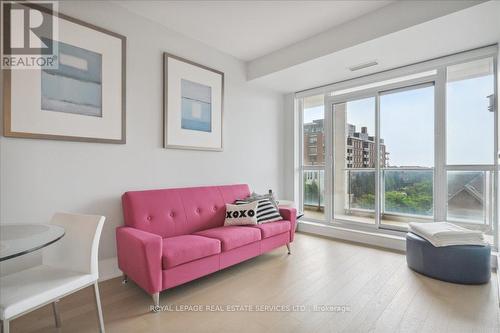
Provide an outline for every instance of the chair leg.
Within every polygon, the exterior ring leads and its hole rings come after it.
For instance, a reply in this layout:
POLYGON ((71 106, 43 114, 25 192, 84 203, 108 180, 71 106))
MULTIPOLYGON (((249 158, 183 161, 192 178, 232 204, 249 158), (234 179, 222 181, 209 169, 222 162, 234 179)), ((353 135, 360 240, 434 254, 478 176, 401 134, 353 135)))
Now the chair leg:
POLYGON ((122 284, 127 284, 128 282, 128 278, 126 274, 123 274, 122 279, 122 284))
POLYGON ((2 323, 2 333, 9 333, 9 320, 3 320, 2 323))
POLYGON ((58 308, 58 304, 59 300, 52 302, 52 304, 53 310, 55 322, 55 326, 58 328, 62 327, 61 326, 61 322, 60 313, 58 308))
POLYGON ((152 294, 153 303, 155 307, 158 307, 159 305, 159 292, 152 294))
POLYGON ((94 289, 96 305, 98 318, 99 320, 99 327, 100 333, 104 333, 105 332, 104 323, 102 312, 102 308, 101 306, 99 290, 97 280, 94 284, 94 289))
POLYGON ((291 250, 290 243, 287 243, 286 245, 288 252, 288 254, 291 254, 291 250))

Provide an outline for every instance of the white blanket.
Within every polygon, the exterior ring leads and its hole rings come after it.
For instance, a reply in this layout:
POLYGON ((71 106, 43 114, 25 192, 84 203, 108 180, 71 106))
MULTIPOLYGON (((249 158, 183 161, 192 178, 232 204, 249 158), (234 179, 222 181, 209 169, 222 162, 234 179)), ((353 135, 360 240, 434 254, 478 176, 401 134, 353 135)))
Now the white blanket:
POLYGON ((420 223, 413 222, 409 223, 410 231, 429 241, 432 244, 437 247, 456 245, 485 245, 482 232, 477 230, 471 230, 446 222, 420 223))

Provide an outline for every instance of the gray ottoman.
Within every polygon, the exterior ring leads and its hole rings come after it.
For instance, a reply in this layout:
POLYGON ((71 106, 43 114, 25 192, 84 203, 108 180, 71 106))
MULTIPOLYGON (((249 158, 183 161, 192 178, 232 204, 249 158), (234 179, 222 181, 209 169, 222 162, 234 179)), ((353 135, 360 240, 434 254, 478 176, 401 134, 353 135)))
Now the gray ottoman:
POLYGON ((415 271, 427 276, 449 282, 465 284, 481 284, 486 283, 490 280, 491 274, 491 246, 463 245, 439 247, 435 247, 428 241, 412 233, 407 233, 406 238, 406 257, 408 266, 415 271))

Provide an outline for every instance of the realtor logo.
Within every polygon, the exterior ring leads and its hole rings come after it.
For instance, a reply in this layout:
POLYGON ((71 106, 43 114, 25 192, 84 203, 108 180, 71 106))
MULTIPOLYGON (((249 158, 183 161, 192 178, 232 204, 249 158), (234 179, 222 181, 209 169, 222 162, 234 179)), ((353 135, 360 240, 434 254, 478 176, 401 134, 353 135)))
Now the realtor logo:
POLYGON ((2 2, 2 66, 6 68, 17 69, 30 69, 49 68, 53 69, 57 68, 57 43, 55 43, 57 32, 57 16, 53 15, 56 9, 57 3, 53 1, 38 1, 34 3, 22 1, 23 2, 9 1, 7 2, 2 2))

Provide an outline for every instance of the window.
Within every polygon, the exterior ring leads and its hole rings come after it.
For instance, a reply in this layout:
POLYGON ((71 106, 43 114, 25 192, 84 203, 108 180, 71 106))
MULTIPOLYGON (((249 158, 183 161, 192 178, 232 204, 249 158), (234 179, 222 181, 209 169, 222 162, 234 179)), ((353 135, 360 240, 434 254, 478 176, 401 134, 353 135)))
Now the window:
POLYGON ((324 134, 324 113, 323 96, 316 96, 304 99, 303 122, 303 136, 304 148, 303 165, 307 166, 318 165, 324 165, 324 150, 323 146, 324 134), (314 151, 315 158, 311 159, 311 152, 314 151))
MULTIPOLYGON (((324 94, 302 98, 302 137, 303 147, 301 203, 305 212, 305 218, 327 222, 341 223, 345 226, 363 225, 375 228, 406 230, 409 221, 450 221, 467 227, 483 230, 492 240, 495 227, 494 209, 498 204, 496 181, 498 174, 498 158, 495 151, 498 139, 496 96, 496 46, 431 61, 413 66, 415 74, 403 69, 404 76, 395 77, 396 70, 379 75, 383 80, 375 82, 370 78, 356 79, 360 84, 349 88, 325 90, 324 94)), ((342 82, 338 87, 349 87, 349 83, 342 82)), ((499 243, 495 237, 495 246, 499 243)))
POLYGON ((306 170, 304 172, 303 196, 303 205, 305 216, 312 219, 317 220, 324 220, 324 185, 325 187, 324 178, 324 170, 306 170))
POLYGON ((494 58, 486 58, 447 67, 447 82, 446 86, 447 96, 447 108, 446 112, 447 122, 446 132, 447 136, 447 162, 446 166, 447 188, 446 213, 447 219, 451 221, 469 223, 485 229, 492 229, 493 201, 493 175, 495 168, 494 160, 496 155, 494 150, 495 132, 494 122, 495 118, 494 97, 494 58))
POLYGON ((491 107, 494 93, 493 57, 447 67, 447 83, 446 87, 447 97, 446 123, 447 143, 447 165, 471 165, 480 164, 494 165, 494 109, 491 107))
POLYGON ((487 207, 489 192, 491 193, 491 173, 487 171, 447 171, 447 180, 448 184, 447 213, 448 219, 454 221, 460 221, 468 223, 483 224, 487 224, 488 211, 487 207))
POLYGON ((313 220, 325 220, 325 148, 324 144, 325 136, 325 126, 324 99, 323 95, 309 97, 303 99, 303 108, 302 117, 303 146, 302 177, 303 181, 302 188, 302 206, 306 217, 313 220))

